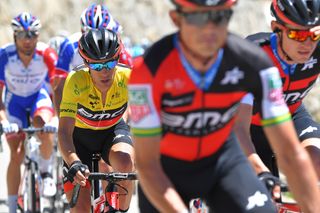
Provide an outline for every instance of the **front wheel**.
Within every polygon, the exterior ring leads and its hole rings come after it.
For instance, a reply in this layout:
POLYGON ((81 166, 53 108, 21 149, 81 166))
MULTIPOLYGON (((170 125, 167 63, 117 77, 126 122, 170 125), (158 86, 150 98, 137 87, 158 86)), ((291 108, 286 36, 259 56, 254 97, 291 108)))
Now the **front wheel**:
POLYGON ((38 173, 37 172, 37 167, 36 163, 31 161, 29 166, 30 166, 27 177, 28 179, 27 198, 28 198, 27 203, 27 212, 38 213, 40 213, 40 185, 39 181, 37 177, 38 173))

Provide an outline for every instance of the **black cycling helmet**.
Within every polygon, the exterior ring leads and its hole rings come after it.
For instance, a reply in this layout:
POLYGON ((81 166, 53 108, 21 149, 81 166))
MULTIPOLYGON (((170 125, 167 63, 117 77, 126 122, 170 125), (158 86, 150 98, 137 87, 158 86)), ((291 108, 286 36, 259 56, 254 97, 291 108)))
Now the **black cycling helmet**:
POLYGON ((227 7, 231 6, 237 2, 237 0, 171 0, 173 4, 174 4, 178 7, 210 7, 227 6, 227 7))
POLYGON ((120 50, 121 50, 120 43, 119 39, 116 33, 111 30, 105 29, 91 29, 82 35, 79 41, 79 53, 82 58, 86 61, 97 62, 105 61, 114 60, 119 58, 120 50))
POLYGON ((319 24, 320 6, 320 0, 273 0, 272 4, 271 5, 271 11, 272 15, 276 18, 277 21, 283 24, 289 24, 295 26, 304 26, 311 27, 319 24))

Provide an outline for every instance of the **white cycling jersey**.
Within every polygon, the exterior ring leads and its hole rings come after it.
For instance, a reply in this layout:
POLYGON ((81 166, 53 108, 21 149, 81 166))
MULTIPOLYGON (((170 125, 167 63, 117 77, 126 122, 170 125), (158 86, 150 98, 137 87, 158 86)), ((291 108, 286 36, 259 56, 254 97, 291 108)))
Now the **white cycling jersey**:
POLYGON ((46 44, 42 42, 38 42, 37 44, 35 53, 31 61, 26 68, 19 58, 15 44, 12 43, 5 46, 0 49, 0 85, 4 86, 5 84, 7 90, 17 96, 23 97, 27 97, 32 95, 38 92, 42 87, 44 83, 48 83, 54 74, 55 65, 57 60, 57 56, 53 49, 52 49, 46 44))

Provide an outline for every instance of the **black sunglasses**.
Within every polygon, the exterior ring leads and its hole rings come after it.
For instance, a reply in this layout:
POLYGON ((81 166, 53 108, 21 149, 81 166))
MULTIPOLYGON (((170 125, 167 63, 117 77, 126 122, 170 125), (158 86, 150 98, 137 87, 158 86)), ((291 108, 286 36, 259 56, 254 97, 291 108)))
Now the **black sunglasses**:
POLYGON ((39 32, 37 31, 26 31, 22 30, 24 31, 16 31, 15 34, 16 38, 19 39, 29 38, 32 39, 38 36, 39 34, 39 32))
POLYGON ((208 23, 209 21, 212 22, 217 25, 223 25, 227 24, 230 20, 231 16, 232 16, 233 12, 231 9, 223 10, 219 10, 203 12, 184 12, 180 10, 182 9, 177 9, 177 12, 183 17, 184 17, 187 22, 188 23, 193 25, 202 26, 208 23))

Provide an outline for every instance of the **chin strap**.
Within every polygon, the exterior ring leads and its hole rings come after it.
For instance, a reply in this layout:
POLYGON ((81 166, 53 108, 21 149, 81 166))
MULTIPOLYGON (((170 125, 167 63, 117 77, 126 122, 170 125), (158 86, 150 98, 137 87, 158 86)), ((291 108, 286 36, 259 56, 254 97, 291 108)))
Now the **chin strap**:
POLYGON ((279 37, 279 40, 280 48, 282 52, 283 53, 286 60, 289 61, 293 61, 293 60, 287 53, 284 49, 283 46, 282 31, 278 29, 279 30, 274 31, 278 34, 279 37))

